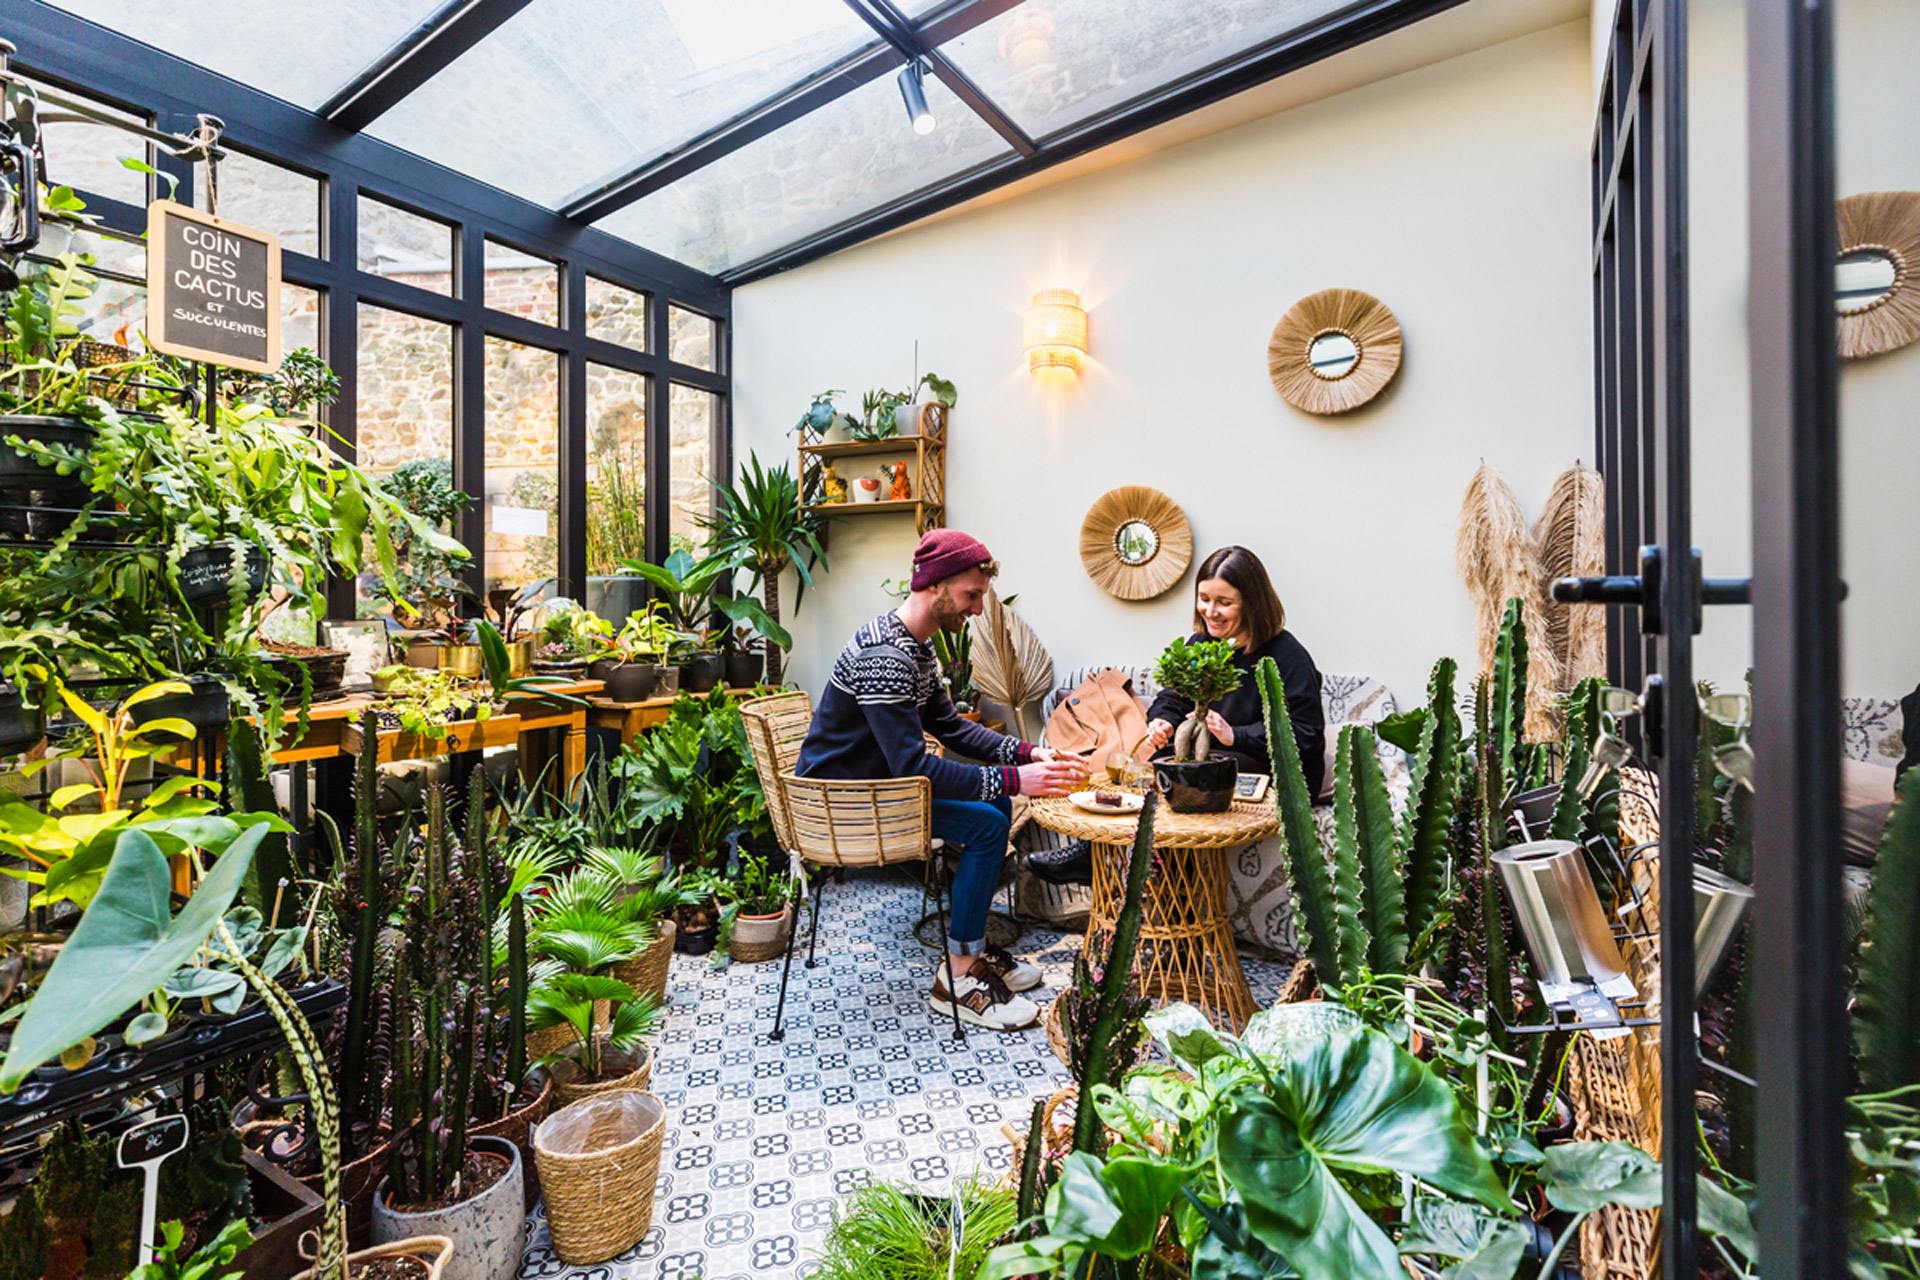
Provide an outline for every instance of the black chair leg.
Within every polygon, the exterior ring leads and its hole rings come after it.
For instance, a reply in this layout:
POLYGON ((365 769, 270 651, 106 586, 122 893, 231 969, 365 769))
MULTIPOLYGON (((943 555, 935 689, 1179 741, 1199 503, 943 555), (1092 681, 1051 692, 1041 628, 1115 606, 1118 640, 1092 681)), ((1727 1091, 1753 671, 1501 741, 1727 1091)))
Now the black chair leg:
POLYGON ((966 1037, 959 1014, 959 1000, 952 963, 950 941, 950 913, 947 908, 945 888, 936 875, 936 904, 941 914, 942 960, 946 975, 946 983, 953 1015, 955 1044, 964 1044, 966 1037))
POLYGON ((822 897, 827 874, 823 867, 815 877, 815 893, 809 937, 808 955, 805 965, 809 970, 816 966, 815 951, 819 927, 822 897))
MULTIPOLYGON (((771 1041, 778 1042, 784 1038, 784 1030, 782 1022, 791 966, 797 937, 797 928, 790 931, 786 947, 778 998, 775 1025, 769 1037, 771 1041)), ((816 899, 816 926, 818 908, 816 899)))

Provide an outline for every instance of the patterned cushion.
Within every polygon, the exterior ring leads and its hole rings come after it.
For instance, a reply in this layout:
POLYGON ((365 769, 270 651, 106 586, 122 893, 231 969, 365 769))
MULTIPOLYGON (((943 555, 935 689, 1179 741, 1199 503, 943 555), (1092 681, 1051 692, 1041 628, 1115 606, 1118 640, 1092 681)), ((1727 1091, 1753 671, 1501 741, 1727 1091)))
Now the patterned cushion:
POLYGON ((1843 753, 1848 759, 1879 764, 1892 769, 1904 755, 1902 712, 1898 701, 1863 697, 1851 697, 1842 699, 1843 753))
MULTIPOLYGON (((1225 852, 1230 868, 1229 905, 1235 936, 1290 957, 1298 954, 1298 937, 1292 913, 1283 844, 1277 836, 1225 852)), ((1397 712, 1397 702, 1388 687, 1369 676, 1323 675, 1323 704, 1328 728, 1348 723, 1374 723, 1397 712)), ((1404 752, 1382 743, 1381 758, 1396 806, 1403 802, 1411 783, 1404 752)), ((1042 717, 1049 717, 1060 699, 1105 667, 1095 666, 1068 672, 1042 702, 1042 717)), ((1060 846, 1065 839, 1034 824, 1027 827, 1019 847, 1028 852, 1060 846)), ((1121 667, 1133 681, 1135 693, 1149 703, 1157 692, 1150 667, 1121 667)), ((1332 837, 1332 809, 1324 804, 1314 810, 1323 843, 1332 837)), ((1329 733, 1329 750, 1334 744, 1334 734, 1329 733)))

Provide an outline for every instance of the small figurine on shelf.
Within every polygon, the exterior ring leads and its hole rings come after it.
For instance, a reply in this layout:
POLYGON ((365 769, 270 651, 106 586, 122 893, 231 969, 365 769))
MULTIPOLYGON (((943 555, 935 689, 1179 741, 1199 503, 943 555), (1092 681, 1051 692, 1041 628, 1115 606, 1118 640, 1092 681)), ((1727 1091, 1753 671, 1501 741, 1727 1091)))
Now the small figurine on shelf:
POLYGON ((823 505, 843 504, 849 500, 846 484, 838 477, 832 464, 828 463, 823 466, 820 478, 821 497, 819 502, 823 505))
POLYGON ((912 489, 907 476, 907 467, 905 462, 894 462, 892 466, 892 476, 889 501, 906 501, 912 498, 912 489))
POLYGON ((871 503, 879 500, 883 491, 881 478, 873 475, 861 475, 855 477, 851 488, 852 500, 856 503, 871 503))

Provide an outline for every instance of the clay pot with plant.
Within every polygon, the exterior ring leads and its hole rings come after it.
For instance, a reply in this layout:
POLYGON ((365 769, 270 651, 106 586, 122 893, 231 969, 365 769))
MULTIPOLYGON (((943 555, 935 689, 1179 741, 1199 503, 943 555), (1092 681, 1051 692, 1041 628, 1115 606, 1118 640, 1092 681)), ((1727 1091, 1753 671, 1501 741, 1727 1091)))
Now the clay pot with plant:
POLYGON ((1172 811, 1188 813, 1226 812, 1231 803, 1238 771, 1232 759, 1211 760, 1212 741, 1205 722, 1213 703, 1239 686, 1242 675, 1233 662, 1233 646, 1229 640, 1191 642, 1183 638, 1175 640, 1163 653, 1155 669, 1158 685, 1192 701, 1195 711, 1175 729, 1172 759, 1155 761, 1156 780, 1172 811))

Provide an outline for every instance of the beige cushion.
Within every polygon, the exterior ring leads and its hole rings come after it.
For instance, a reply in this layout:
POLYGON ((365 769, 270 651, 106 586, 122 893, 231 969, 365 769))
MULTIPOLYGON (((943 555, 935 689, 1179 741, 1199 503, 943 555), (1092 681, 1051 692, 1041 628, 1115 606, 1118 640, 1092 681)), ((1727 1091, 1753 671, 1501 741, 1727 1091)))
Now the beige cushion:
POLYGON ((1842 841, 1847 862, 1856 866, 1871 867, 1894 800, 1896 769, 1844 757, 1841 761, 1842 778, 1842 841))

